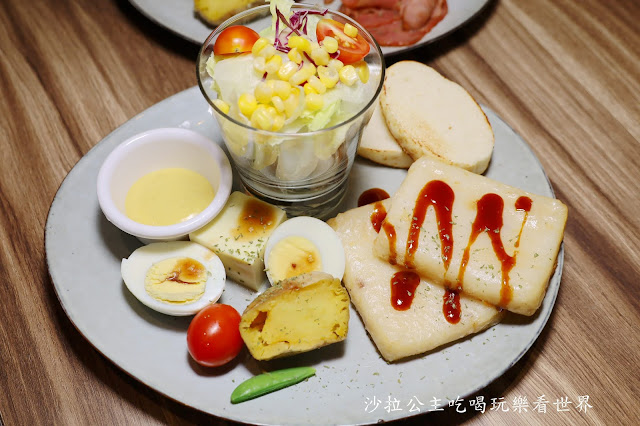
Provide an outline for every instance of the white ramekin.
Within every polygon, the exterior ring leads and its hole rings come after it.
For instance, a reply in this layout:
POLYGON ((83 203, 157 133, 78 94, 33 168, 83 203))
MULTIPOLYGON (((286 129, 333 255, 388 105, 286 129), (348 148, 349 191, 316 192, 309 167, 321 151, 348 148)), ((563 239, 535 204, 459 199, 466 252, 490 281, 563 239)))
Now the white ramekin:
POLYGON ((97 182, 97 193, 100 206, 107 219, 122 231, 137 237, 143 242, 177 240, 185 238, 188 234, 204 226, 218 214, 228 199, 232 185, 232 173, 229 160, 219 145, 198 133, 191 130, 176 128, 160 128, 141 133, 126 140, 116 147, 105 160, 99 172, 97 182), (204 176, 214 188, 215 196, 212 202, 199 214, 185 221, 170 226, 155 226, 142 224, 132 220, 125 213, 125 198, 130 187, 143 176, 156 170, 175 167, 190 169, 204 176))

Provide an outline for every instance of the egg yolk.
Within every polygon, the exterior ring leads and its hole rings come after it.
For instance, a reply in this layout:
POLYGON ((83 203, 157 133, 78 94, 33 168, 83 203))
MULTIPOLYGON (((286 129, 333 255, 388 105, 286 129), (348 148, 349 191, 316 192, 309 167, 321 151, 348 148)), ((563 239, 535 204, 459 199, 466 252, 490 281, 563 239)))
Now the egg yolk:
POLYGON ((322 259, 319 251, 315 244, 306 238, 299 236, 290 236, 281 240, 274 245, 269 255, 268 268, 271 278, 274 283, 289 278, 313 271, 318 271, 322 269, 322 259))
POLYGON ((131 219, 141 224, 157 226, 166 226, 182 222, 191 218, 203 211, 214 199, 215 191, 207 179, 198 173, 184 168, 167 168, 148 173, 135 182, 129 190, 125 199, 125 213, 131 219))
POLYGON ((145 280, 145 289, 148 294, 158 301, 175 304, 181 304, 194 302, 200 298, 204 293, 209 273, 203 264, 197 260, 187 257, 173 257, 158 262, 152 265, 147 272, 145 280))

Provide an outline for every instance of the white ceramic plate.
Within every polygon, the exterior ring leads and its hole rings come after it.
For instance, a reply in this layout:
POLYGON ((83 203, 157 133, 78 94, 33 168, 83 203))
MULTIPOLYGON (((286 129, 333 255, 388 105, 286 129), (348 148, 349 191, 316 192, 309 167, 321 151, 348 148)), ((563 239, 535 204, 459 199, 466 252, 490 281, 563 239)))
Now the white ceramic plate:
MULTIPOLYGON (((153 21, 182 37, 197 44, 202 44, 213 29, 195 16, 193 9, 193 0, 129 0, 133 5, 143 14, 153 21)), ((488 4, 489 0, 448 0, 448 12, 444 19, 439 23, 416 44, 405 47, 382 47, 383 54, 389 54, 404 51, 433 41, 451 32, 472 18, 488 4)), ((336 10, 341 6, 340 0, 336 0, 326 7, 336 10)), ((322 0, 306 0, 301 3, 316 4, 324 4, 322 0)))
MULTIPOLYGON (((230 365, 217 370, 206 370, 191 362, 186 348, 186 332, 190 319, 166 316, 144 306, 128 292, 120 276, 120 261, 141 244, 136 239, 120 231, 108 222, 100 211, 96 194, 97 173, 105 157, 120 143, 134 134, 157 127, 189 127, 216 141, 221 141, 219 131, 198 88, 193 87, 155 105, 115 130, 81 159, 64 180, 52 204, 46 226, 46 253, 50 274, 62 307, 75 326, 100 352, 138 380, 175 400, 217 416, 250 423, 273 424, 362 424, 411 416, 431 409, 435 397, 441 405, 457 397, 472 395, 505 372, 528 350, 542 330, 550 314, 559 288, 563 259, 562 250, 542 306, 534 317, 507 316, 503 322, 484 332, 410 360, 389 365, 382 359, 366 333, 360 318, 352 307, 348 338, 343 342, 297 356, 259 364, 245 351, 230 365), (317 375, 298 385, 237 405, 229 404, 230 393, 239 383, 264 369, 286 368, 292 366, 316 366, 317 375), (389 399, 397 402, 398 411, 384 410, 389 399), (412 402, 420 411, 410 412, 412 402), (374 411, 372 401, 381 401, 374 411), (425 405, 417 405, 415 398, 425 405)), ((485 109, 495 132, 495 151, 487 176, 534 193, 553 196, 552 189, 540 164, 526 143, 492 111, 485 109)), ((376 186, 394 194, 405 175, 405 171, 378 166, 363 160, 357 160, 342 211, 356 206, 358 196, 365 190, 376 186)), ((255 296, 253 292, 229 281, 220 302, 232 305, 241 313, 255 296)))

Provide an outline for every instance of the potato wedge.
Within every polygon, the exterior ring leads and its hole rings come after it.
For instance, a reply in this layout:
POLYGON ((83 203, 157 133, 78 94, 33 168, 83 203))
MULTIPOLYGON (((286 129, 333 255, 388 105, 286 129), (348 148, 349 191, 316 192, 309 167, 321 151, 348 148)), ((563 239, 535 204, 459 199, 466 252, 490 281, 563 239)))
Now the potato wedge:
POLYGON ((227 0, 223 1, 219 0, 194 0, 194 10, 199 17, 212 26, 216 26, 237 13, 257 5, 262 4, 262 2, 258 0, 227 0))

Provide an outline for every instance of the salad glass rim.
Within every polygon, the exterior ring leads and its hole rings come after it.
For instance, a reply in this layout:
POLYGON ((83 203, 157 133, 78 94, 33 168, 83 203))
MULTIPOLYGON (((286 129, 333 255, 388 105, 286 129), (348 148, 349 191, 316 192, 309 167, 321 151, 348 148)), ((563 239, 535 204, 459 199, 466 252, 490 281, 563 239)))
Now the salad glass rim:
POLYGON ((204 58, 210 56, 211 51, 204 53, 211 44, 212 38, 220 33, 220 28, 227 28, 231 26, 236 22, 242 20, 249 15, 268 10, 271 6, 268 4, 252 8, 235 15, 223 22, 212 31, 203 43, 199 51, 196 62, 196 75, 199 88, 204 97, 212 108, 223 117, 233 123, 246 129, 263 135, 279 137, 304 136, 311 136, 336 129, 346 125, 354 121, 369 110, 369 109, 378 98, 382 90, 385 77, 385 70, 386 66, 384 57, 381 48, 373 36, 362 26, 356 21, 343 13, 316 5, 301 3, 296 3, 291 6, 292 9, 306 9, 322 11, 327 11, 342 18, 347 22, 356 27, 358 31, 364 33, 371 41, 380 58, 380 79, 374 94, 369 100, 357 113, 345 120, 330 127, 322 128, 314 131, 300 132, 279 132, 259 129, 235 119, 218 108, 208 94, 201 77, 201 63, 204 58))

